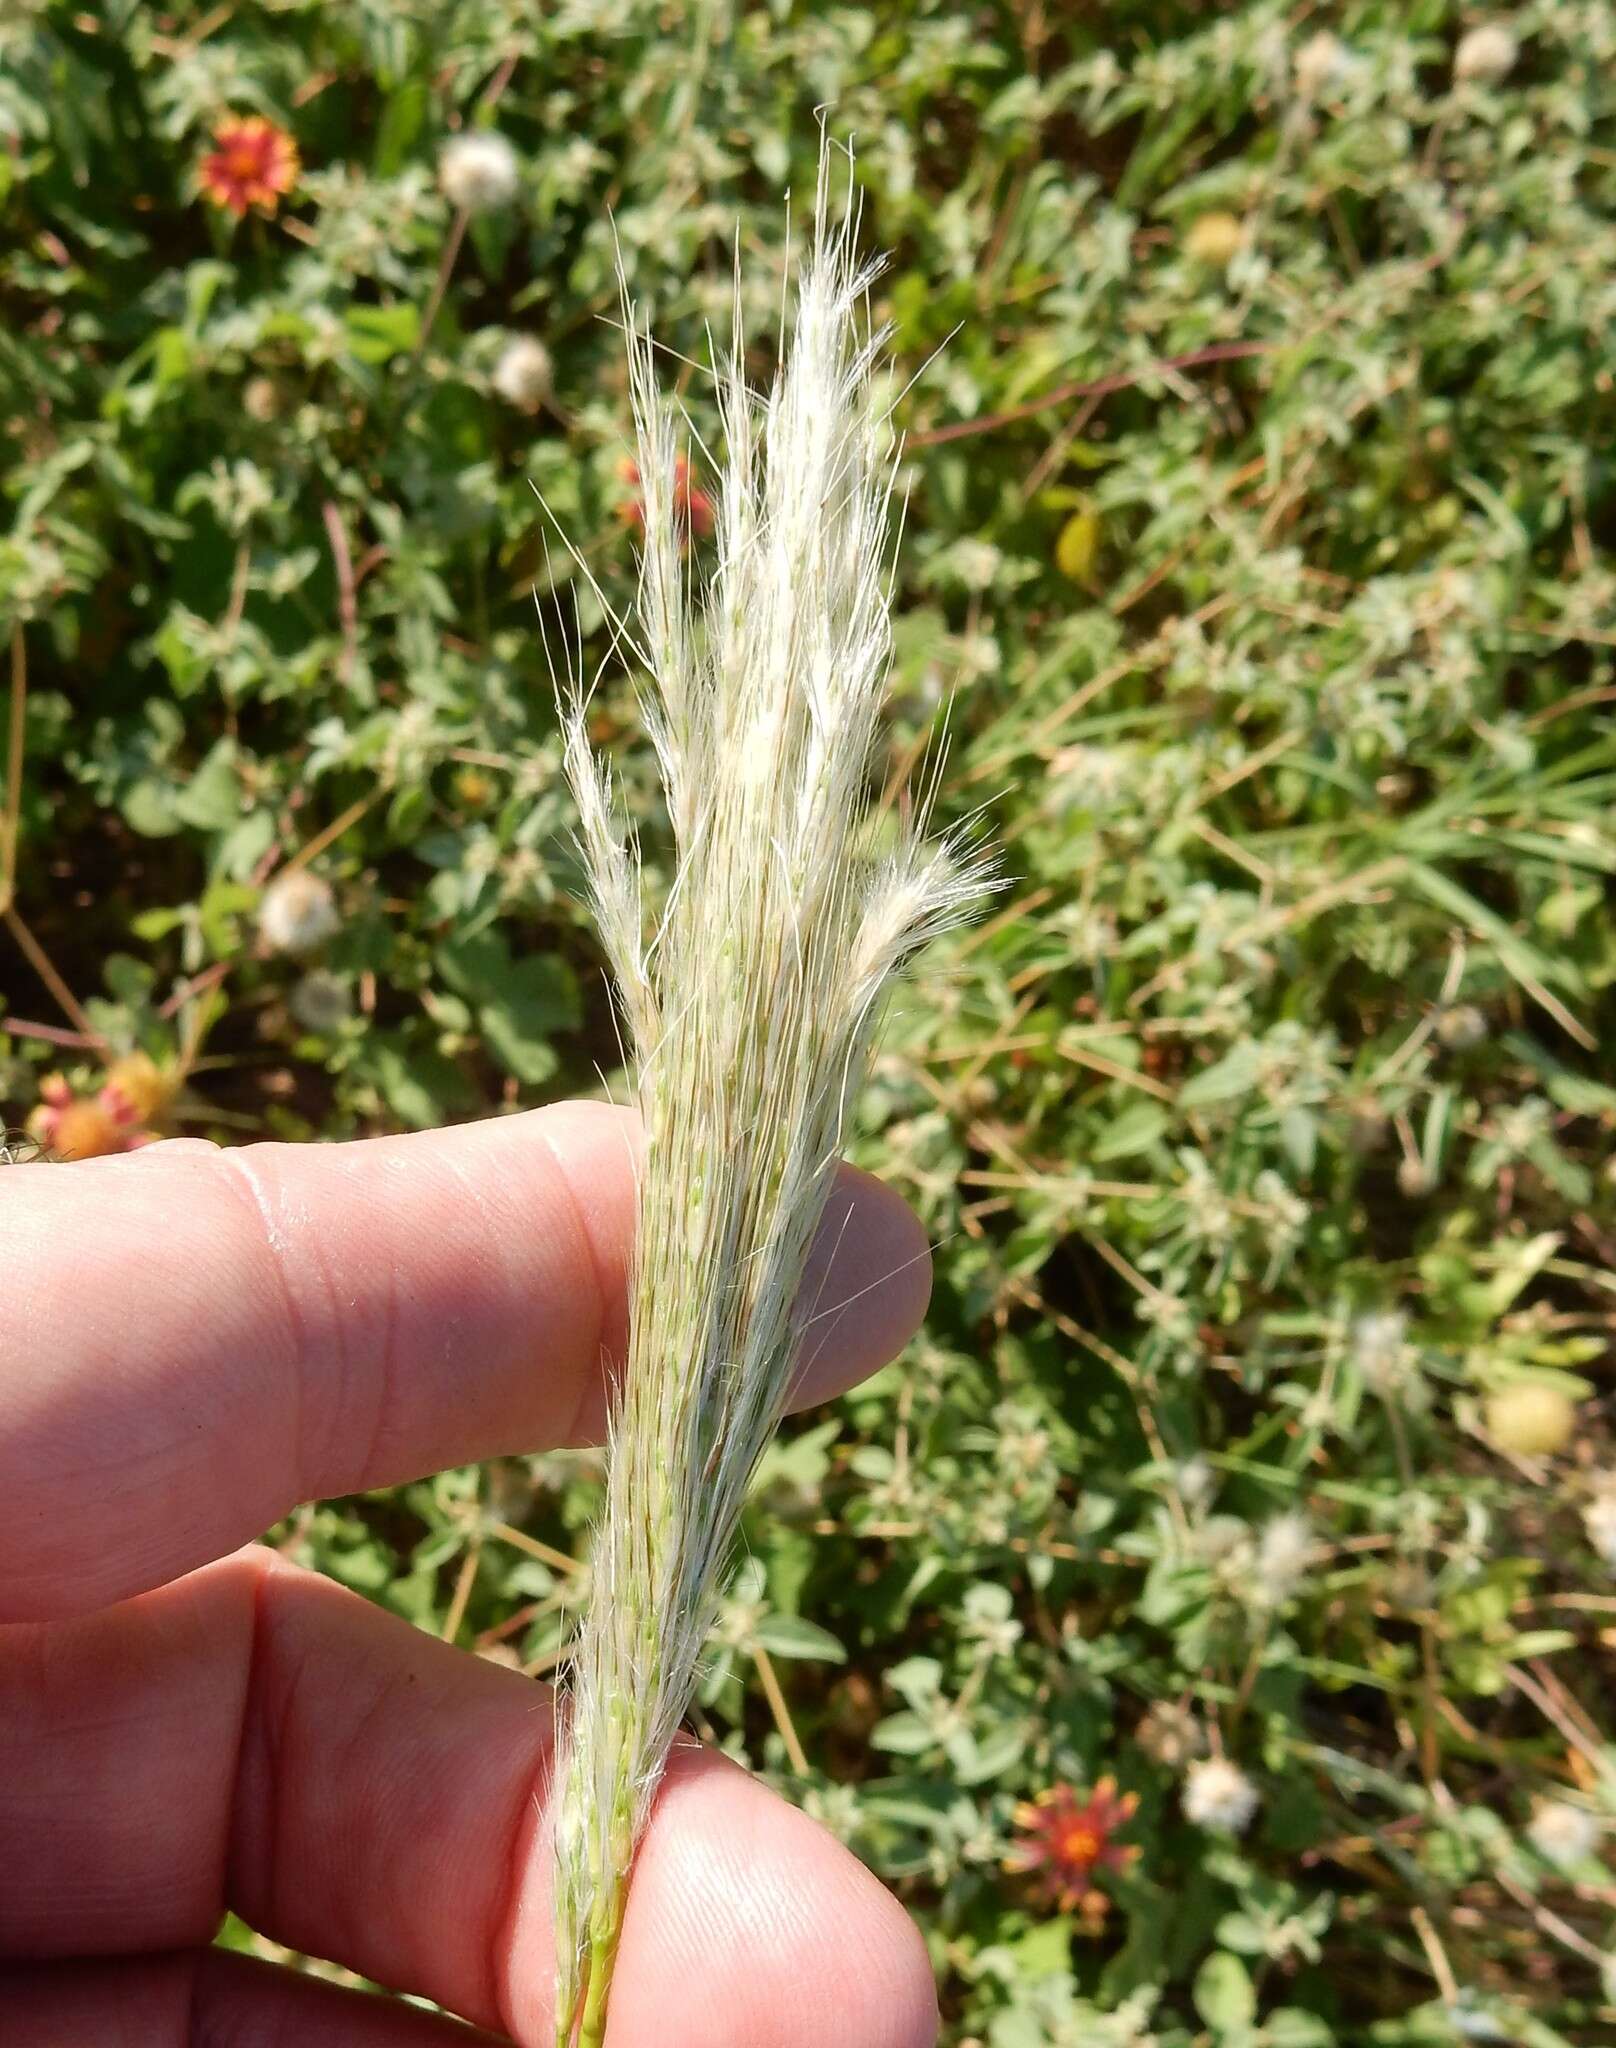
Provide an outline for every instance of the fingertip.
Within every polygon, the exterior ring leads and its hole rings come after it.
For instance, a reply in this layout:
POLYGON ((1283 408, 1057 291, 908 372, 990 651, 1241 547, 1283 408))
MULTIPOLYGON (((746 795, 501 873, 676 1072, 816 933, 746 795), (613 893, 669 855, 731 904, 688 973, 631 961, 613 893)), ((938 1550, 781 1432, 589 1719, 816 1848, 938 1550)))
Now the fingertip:
POLYGON ((897 1192, 863 1170, 844 1165, 837 1175, 809 1262, 802 1297, 808 1315, 794 1406, 808 1406, 846 1390, 896 1357, 921 1326, 930 1297, 932 1274, 930 1247, 919 1218, 897 1192))
POLYGON ((893 1944, 894 1973, 898 1983, 894 2004, 899 2030, 894 2037, 895 2048, 936 2048, 942 2026, 936 1976, 929 1949, 920 1927, 889 1894, 884 1894, 902 1926, 893 1944))
MULTIPOLYGON (((227 1148, 181 1139, 52 1175, 0 1177, 0 1254, 15 1296, 0 1348, 9 1422, 0 1453, 0 1544, 12 1567, 0 1592, 0 1618, 20 1621, 81 1611, 161 1582, 260 1532, 299 1500, 354 1492, 507 1452, 600 1439, 613 1366, 625 1353, 641 1136, 634 1113, 602 1103, 571 1103, 433 1133, 350 1144, 227 1148)), ((805 1277, 797 1405, 828 1399, 886 1363, 914 1333, 928 1300, 931 1261, 919 1223, 898 1196, 868 1175, 844 1167, 836 1177, 805 1277)))
POLYGON ((90 1174, 126 1176, 144 1165, 169 1164, 188 1159, 216 1154, 223 1149, 216 1141, 198 1136, 178 1136, 153 1139, 125 1151, 93 1155, 81 1158, 52 1159, 48 1162, 58 1168, 72 1166, 81 1179, 90 1174))
MULTIPOLYGON (((899 1353, 921 1326, 929 1303, 933 1275, 930 1245, 918 1216, 898 1192, 871 1173, 844 1163, 837 1170, 805 1272, 801 1297, 808 1318, 796 1396, 798 1406, 828 1399, 879 1369, 899 1353)), ((569 1101, 552 1105, 532 1120, 560 1164, 592 1241, 611 1256, 611 1277, 626 1306, 627 1254, 633 1222, 625 1217, 624 1193, 634 1186, 645 1155, 645 1135, 636 1111, 603 1102, 569 1101), (601 1173, 602 1165, 619 1160, 630 1169, 629 1177, 601 1173), (602 1213, 592 1213, 591 1202, 604 1195, 602 1213)), ((621 1343, 608 1341, 608 1354, 618 1355, 621 1343)), ((627 1332, 614 1327, 607 1338, 621 1339, 627 1332)))
POLYGON ((610 2042, 680 2048, 813 2048, 831 2040, 849 2048, 932 2048, 939 2027, 935 1984, 924 1941, 898 1902, 830 1832, 720 1756, 691 1748, 675 1752, 635 1868, 612 2007, 610 2042), (699 1959, 700 1997, 682 1991, 699 1959))

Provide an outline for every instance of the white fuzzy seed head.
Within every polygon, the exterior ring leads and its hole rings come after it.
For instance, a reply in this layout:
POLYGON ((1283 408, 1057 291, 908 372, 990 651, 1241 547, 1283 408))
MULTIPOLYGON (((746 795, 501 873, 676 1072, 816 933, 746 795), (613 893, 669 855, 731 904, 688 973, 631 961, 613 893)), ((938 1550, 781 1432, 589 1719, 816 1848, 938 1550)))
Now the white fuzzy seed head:
POLYGON ((341 924, 330 885, 305 869, 295 868, 281 874, 269 884, 260 903, 257 920, 260 937, 271 950, 295 956, 315 950, 335 934, 341 924))
POLYGON ((1518 58, 1518 46, 1515 36, 1503 23, 1494 21, 1480 24, 1467 31, 1456 46, 1453 64, 1453 75, 1456 82, 1490 84, 1499 82, 1513 69, 1518 58))
POLYGON ((498 396, 515 409, 529 413, 537 412, 550 396, 553 379, 553 365, 549 351, 541 341, 530 335, 515 335, 504 347, 494 366, 490 382, 498 396))
POLYGON ((1561 1869, 1585 1863, 1597 1849, 1601 1832, 1599 1820, 1586 1810, 1563 1800, 1540 1800, 1535 1807, 1526 1831, 1532 1847, 1543 1859, 1561 1869))
POLYGON ((1189 1764, 1182 1792, 1182 1806, 1187 1819, 1199 1827, 1236 1834, 1244 1833, 1254 1818, 1261 1798, 1248 1776, 1226 1759, 1214 1757, 1189 1764))
POLYGON ((444 145, 439 162, 439 184, 453 207, 474 217, 508 206, 517 194, 520 166, 512 145, 497 131, 481 130, 455 136, 444 145))

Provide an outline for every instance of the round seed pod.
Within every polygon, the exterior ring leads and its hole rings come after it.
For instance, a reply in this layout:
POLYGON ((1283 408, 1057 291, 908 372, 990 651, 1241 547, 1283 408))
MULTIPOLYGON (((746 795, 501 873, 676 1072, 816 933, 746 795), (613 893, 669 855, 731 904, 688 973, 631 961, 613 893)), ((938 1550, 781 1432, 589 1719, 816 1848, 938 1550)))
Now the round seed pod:
POLYGON ((1183 247, 1185 255, 1195 262, 1218 268, 1225 266, 1239 252, 1245 241, 1245 226, 1234 214, 1224 211, 1213 211, 1200 216, 1191 224, 1184 238, 1183 247))
POLYGON ((1488 1434, 1499 1449, 1522 1456, 1547 1456, 1563 1450, 1574 1433, 1577 1414, 1573 1403, 1557 1389, 1540 1383, 1522 1382, 1489 1395, 1483 1407, 1488 1434))

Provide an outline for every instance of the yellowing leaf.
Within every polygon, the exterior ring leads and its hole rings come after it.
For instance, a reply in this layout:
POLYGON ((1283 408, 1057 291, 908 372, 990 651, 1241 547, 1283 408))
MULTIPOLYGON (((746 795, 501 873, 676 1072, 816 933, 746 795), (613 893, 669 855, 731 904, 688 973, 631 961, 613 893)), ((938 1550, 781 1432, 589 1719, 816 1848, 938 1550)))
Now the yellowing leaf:
POLYGON ((1099 516, 1089 508, 1072 513, 1062 528, 1055 545, 1054 557, 1057 568, 1073 582, 1086 583, 1091 579, 1099 548, 1101 529, 1099 516))

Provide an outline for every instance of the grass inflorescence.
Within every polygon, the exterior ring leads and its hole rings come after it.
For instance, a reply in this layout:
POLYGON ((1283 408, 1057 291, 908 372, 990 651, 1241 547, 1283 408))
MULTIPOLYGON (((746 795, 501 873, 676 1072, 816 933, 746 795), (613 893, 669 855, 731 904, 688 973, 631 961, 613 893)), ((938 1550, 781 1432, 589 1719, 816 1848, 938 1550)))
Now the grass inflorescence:
POLYGON ((677 497, 687 461, 676 416, 659 398, 653 343, 633 306, 626 317, 644 525, 636 637, 653 686, 645 704, 678 853, 670 891, 650 930, 635 844, 616 821, 607 774, 589 744, 582 700, 568 716, 566 757, 598 919, 634 1042, 645 1131, 628 1358, 610 1441, 606 1498, 594 1545, 594 1595, 574 1660, 557 1832, 557 2043, 599 2043, 632 1855, 686 1708, 749 1482, 782 1412, 810 1303, 800 1299, 804 1270, 867 1063, 882 992, 905 956, 959 915, 983 883, 981 867, 924 831, 924 803, 878 820, 870 769, 890 667, 888 548, 895 439, 871 382, 886 339, 867 317, 873 266, 857 259, 853 209, 833 223, 822 167, 811 251, 802 267, 779 371, 766 399, 747 383, 739 308, 717 379, 724 438, 710 577, 694 574, 677 497))

